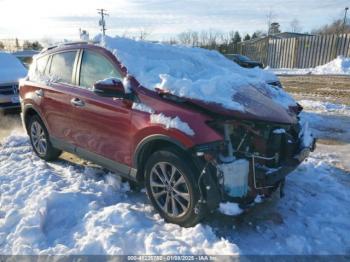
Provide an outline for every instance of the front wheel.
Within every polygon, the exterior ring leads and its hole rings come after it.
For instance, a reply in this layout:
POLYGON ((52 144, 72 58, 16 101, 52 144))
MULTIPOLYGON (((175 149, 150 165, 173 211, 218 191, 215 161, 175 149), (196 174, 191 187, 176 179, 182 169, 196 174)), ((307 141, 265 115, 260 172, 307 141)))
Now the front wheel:
POLYGON ((30 119, 29 126, 29 133, 30 139, 34 152, 41 158, 48 161, 57 159, 61 153, 61 151, 53 147, 49 139, 49 136, 46 128, 42 121, 39 117, 35 115, 30 119))
POLYGON ((148 195, 154 207, 166 221, 172 223, 187 227, 193 226, 199 222, 201 218, 201 216, 195 212, 195 207, 200 196, 196 180, 195 169, 185 161, 186 157, 185 155, 169 148, 154 153, 148 160, 146 166, 146 173, 145 182, 148 195))

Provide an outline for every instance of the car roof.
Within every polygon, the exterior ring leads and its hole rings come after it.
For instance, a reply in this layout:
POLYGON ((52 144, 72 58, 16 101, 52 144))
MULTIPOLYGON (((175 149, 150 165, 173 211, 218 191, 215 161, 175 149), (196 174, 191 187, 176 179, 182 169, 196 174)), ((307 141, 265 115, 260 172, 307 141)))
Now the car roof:
POLYGON ((121 70, 122 74, 126 74, 127 70, 124 65, 121 64, 113 53, 107 49, 103 47, 96 42, 88 41, 80 41, 78 42, 71 42, 60 44, 53 46, 47 48, 43 50, 37 55, 36 54, 35 59, 41 58, 42 56, 55 54, 56 53, 67 51, 72 51, 82 49, 87 49, 101 53, 103 52, 109 59, 113 61, 118 65, 121 70))
POLYGON ((76 42, 72 42, 62 43, 56 45, 50 46, 44 49, 40 52, 39 56, 46 54, 50 54, 59 51, 72 50, 84 48, 103 49, 103 47, 99 46, 96 42, 88 41, 80 41, 76 42))

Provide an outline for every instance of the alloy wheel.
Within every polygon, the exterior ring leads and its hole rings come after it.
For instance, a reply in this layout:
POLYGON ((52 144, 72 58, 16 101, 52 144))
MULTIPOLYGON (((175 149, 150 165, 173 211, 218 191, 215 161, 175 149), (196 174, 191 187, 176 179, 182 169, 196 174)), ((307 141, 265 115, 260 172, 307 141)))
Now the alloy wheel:
POLYGON ((168 216, 176 218, 185 215, 189 209, 191 201, 191 197, 188 184, 183 174, 173 165, 169 163, 165 162, 158 162, 152 169, 150 175, 150 182, 151 192, 157 204, 168 216))
POLYGON ((38 154, 42 156, 46 155, 47 149, 47 140, 45 132, 39 122, 35 121, 34 121, 31 126, 31 136, 33 145, 38 154))

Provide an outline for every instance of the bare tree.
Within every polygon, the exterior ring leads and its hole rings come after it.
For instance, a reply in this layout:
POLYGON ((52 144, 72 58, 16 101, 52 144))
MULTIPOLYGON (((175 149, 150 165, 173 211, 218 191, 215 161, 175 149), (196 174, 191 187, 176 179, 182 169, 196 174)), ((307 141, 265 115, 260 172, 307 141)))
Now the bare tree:
POLYGON ((321 28, 316 29, 312 30, 312 33, 315 34, 339 34, 343 32, 346 33, 350 33, 350 25, 348 24, 347 24, 344 26, 342 19, 337 19, 339 20, 334 20, 331 24, 322 26, 321 28))
POLYGON ((138 39, 141 40, 147 40, 147 38, 151 35, 151 31, 144 28, 141 28, 138 35, 138 39))
POLYGON ((177 37, 180 44, 185 45, 191 45, 191 33, 192 35, 191 31, 188 31, 180 33, 177 37))
POLYGON ((209 42, 208 32, 206 31, 201 31, 200 36, 200 45, 203 46, 207 46, 209 42))
POLYGON ((199 46, 199 33, 195 31, 192 31, 190 35, 191 41, 191 45, 194 46, 199 46))
POLYGON ((277 17, 277 15, 270 9, 266 15, 267 30, 268 34, 269 36, 270 34, 270 32, 272 21, 276 19, 277 17))
POLYGON ((170 38, 168 43, 171 45, 173 45, 177 44, 177 41, 175 37, 172 37, 170 38))
POLYGON ((220 34, 219 32, 213 30, 209 30, 208 35, 208 44, 209 48, 214 49, 215 49, 218 43, 218 39, 220 34))
POLYGON ((290 31, 294 33, 300 33, 302 30, 302 28, 298 19, 293 19, 290 23, 290 31))

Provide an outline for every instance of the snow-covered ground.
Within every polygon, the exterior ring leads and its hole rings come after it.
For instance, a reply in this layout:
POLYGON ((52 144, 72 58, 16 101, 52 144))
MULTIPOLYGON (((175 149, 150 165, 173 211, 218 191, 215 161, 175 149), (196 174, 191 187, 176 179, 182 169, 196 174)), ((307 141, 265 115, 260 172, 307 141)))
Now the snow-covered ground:
POLYGON ((0 254, 179 254, 350 254, 350 248, 350 189, 350 168, 348 159, 350 158, 350 110, 347 106, 303 100, 302 104, 305 108, 302 118, 308 121, 318 137, 333 142, 320 144, 308 160, 287 178, 284 198, 279 199, 278 195, 257 205, 250 210, 234 218, 225 216, 215 215, 193 228, 185 228, 165 223, 153 209, 143 192, 134 192, 117 177, 97 167, 70 163, 64 159, 49 164, 41 160, 33 154, 27 137, 18 131, 5 139, 0 147, 0 254))
POLYGON ((287 68, 275 69, 269 68, 269 70, 273 71, 275 74, 280 75, 305 75, 309 74, 316 75, 350 75, 350 58, 348 57, 339 56, 339 57, 324 65, 318 66, 314 68, 307 68, 303 69, 293 68, 294 69, 287 68))

